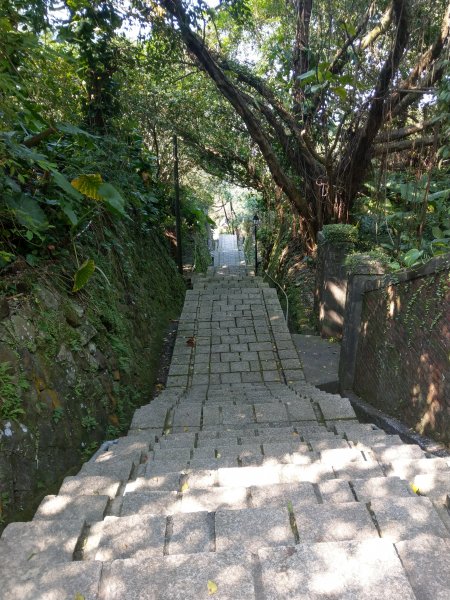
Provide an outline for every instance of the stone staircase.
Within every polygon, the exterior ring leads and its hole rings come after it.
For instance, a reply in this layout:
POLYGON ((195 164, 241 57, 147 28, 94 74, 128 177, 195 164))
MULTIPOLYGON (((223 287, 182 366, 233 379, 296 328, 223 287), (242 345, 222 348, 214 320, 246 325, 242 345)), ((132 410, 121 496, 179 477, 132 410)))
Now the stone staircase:
POLYGON ((306 382, 274 291, 257 278, 248 276, 231 240, 221 239, 229 260, 235 255, 237 264, 216 266, 207 277, 198 279, 186 297, 167 387, 154 401, 136 411, 128 436, 105 445, 77 474, 65 479, 57 495, 45 497, 30 523, 12 523, 0 538, 0 598, 6 600, 200 600, 212 597, 222 600, 343 600, 448 600, 450 596, 450 468, 449 459, 434 457, 371 424, 359 423, 348 399, 320 391, 306 382))

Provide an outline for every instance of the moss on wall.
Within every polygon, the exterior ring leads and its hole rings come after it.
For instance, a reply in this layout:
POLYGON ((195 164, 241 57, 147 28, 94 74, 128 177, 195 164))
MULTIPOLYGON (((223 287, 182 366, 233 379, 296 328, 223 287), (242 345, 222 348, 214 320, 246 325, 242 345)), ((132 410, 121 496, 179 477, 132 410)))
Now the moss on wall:
POLYGON ((29 516, 39 497, 53 488, 70 469, 78 469, 82 461, 88 458, 103 440, 114 438, 126 431, 135 408, 150 400, 157 369, 162 339, 169 320, 178 316, 183 302, 185 287, 168 252, 162 237, 157 231, 143 230, 137 223, 108 223, 92 226, 78 242, 77 250, 81 258, 93 258, 99 267, 85 288, 77 294, 71 294, 72 275, 76 267, 72 256, 64 257, 56 264, 33 270, 25 265, 3 280, 0 307, 0 525, 29 516))

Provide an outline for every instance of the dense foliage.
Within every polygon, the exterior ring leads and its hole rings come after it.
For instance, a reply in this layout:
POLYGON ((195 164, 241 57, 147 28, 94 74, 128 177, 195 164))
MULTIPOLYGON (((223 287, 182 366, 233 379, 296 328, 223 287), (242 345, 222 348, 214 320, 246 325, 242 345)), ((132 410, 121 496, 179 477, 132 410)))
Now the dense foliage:
MULTIPOLYGON (((449 8, 443 0, 426 5, 420 0, 372 0, 339 2, 319 0, 230 0, 219 2, 164 0, 152 3, 136 0, 132 2, 69 0, 60 4, 49 0, 2 0, 0 22, 0 86, 1 108, 0 149, 0 258, 4 266, 22 256, 31 266, 68 252, 76 256, 82 283, 94 267, 83 254, 83 233, 97 216, 127 219, 139 212, 148 227, 173 228, 171 193, 173 134, 180 139, 184 226, 194 237, 205 234, 210 206, 225 207, 218 180, 252 190, 248 198, 258 197, 263 225, 287 212, 307 251, 314 249, 317 231, 327 222, 357 222, 363 246, 383 248, 401 265, 405 254, 418 260, 447 251, 450 243, 449 189, 449 8)), ((254 210, 250 200, 245 218, 254 210)))

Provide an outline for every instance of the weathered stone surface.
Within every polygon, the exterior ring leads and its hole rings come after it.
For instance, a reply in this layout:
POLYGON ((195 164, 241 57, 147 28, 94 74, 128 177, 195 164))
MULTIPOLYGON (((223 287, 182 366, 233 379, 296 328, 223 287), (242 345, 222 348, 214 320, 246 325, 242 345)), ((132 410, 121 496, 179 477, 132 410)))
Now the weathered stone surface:
POLYGON ((96 476, 84 476, 79 475, 75 476, 65 477, 58 494, 75 496, 80 495, 107 495, 111 499, 116 496, 120 485, 120 480, 113 477, 104 476, 100 475, 96 476))
POLYGON ((72 560, 74 551, 84 525, 84 520, 67 520, 63 521, 34 521, 30 523, 11 523, 4 530, 1 538, 2 548, 2 562, 6 562, 6 558, 11 564, 25 563, 27 568, 41 567, 62 562, 68 562, 72 560))
POLYGON ((331 398, 321 398, 318 402, 323 415, 326 421, 335 420, 352 419, 356 419, 356 415, 349 400, 345 398, 340 398, 335 397, 331 398))
POLYGON ((407 482, 396 477, 376 477, 374 478, 365 480, 353 479, 352 481, 352 485, 357 497, 358 501, 363 502, 368 502, 376 498, 389 499, 387 498, 410 497, 415 496, 407 482))
POLYGON ((178 514, 173 517, 171 534, 169 544, 169 554, 189 554, 213 551, 215 550, 214 535, 214 515, 207 512, 197 512, 186 514, 178 514))
POLYGON ((125 489, 125 494, 133 492, 144 492, 154 490, 179 491, 181 474, 180 472, 166 472, 158 475, 137 477, 136 480, 127 483, 125 489))
POLYGON ((234 600, 241 598, 248 600, 255 600, 255 595, 249 560, 239 555, 210 553, 201 553, 196 555, 177 555, 165 557, 161 560, 152 559, 143 561, 133 560, 114 561, 110 567, 105 567, 100 596, 100 600, 122 600, 129 598, 135 600, 208 600, 212 597, 208 590, 208 581, 214 582, 217 587, 217 598, 224 600, 234 600))
POLYGON ((290 505, 316 505, 318 501, 312 484, 308 483, 287 483, 275 485, 254 487, 250 488, 250 499, 252 508, 281 507, 287 508, 290 505))
POLYGON ((432 502, 427 498, 416 497, 406 498, 391 498, 387 499, 376 499, 371 501, 371 509, 374 514, 380 529, 382 537, 394 542, 414 539, 426 534, 434 535, 440 537, 450 537, 449 531, 445 527, 434 508, 432 502))
POLYGON ((393 545, 384 540, 375 539, 358 542, 338 542, 314 544, 300 544, 293 548, 275 548, 259 550, 258 554, 262 567, 262 580, 265 600, 326 600, 330 599, 349 600, 383 600, 394 598, 398 600, 417 600, 412 590, 393 545))
POLYGON ((36 600, 72 600, 80 598, 87 600, 97 600, 102 569, 102 564, 97 562, 86 563, 80 562, 72 562, 72 563, 52 565, 51 568, 25 572, 24 574, 18 574, 14 571, 3 574, 0 566, 0 576, 1 580, 0 599, 5 600, 36 600))
POLYGON ((93 495, 82 495, 76 496, 60 494, 56 496, 47 496, 43 499, 36 512, 33 520, 60 520, 83 519, 88 523, 102 520, 107 506, 110 499, 109 496, 93 495))
POLYGON ((121 516, 128 516, 136 514, 172 515, 179 510, 180 501, 178 500, 176 492, 167 491, 152 491, 154 492, 140 493, 135 492, 131 493, 127 493, 124 497, 121 512, 121 516))
POLYGON ((421 537, 419 543, 417 540, 403 541, 395 544, 404 568, 418 600, 447 600, 450 596, 450 541, 430 535, 421 537))
POLYGON ((290 526, 288 508, 272 508, 249 509, 228 511, 217 510, 215 522, 216 534, 216 551, 221 552, 243 548, 254 552, 259 548, 280 545, 289 545, 295 542, 293 533, 290 526))
POLYGON ((306 506, 302 504, 292 503, 300 542, 317 542, 355 540, 360 540, 379 537, 370 515, 365 505, 352 502, 351 503, 314 505, 306 506))
POLYGON ((324 503, 332 502, 333 503, 343 503, 355 501, 355 499, 353 495, 348 480, 331 479, 326 481, 321 481, 318 485, 318 489, 321 497, 324 503))
POLYGON ((134 558, 147 558, 153 556, 163 556, 166 526, 166 518, 162 516, 144 515, 138 514, 125 517, 106 517, 104 521, 93 523, 90 529, 87 541, 85 545, 83 554, 85 560, 109 561, 117 559, 134 558))
POLYGON ((187 489, 183 493, 181 504, 181 512, 186 513, 190 513, 202 511, 208 511, 213 512, 226 509, 231 510, 242 509, 247 507, 247 492, 246 488, 242 487, 199 489, 189 489, 190 479, 187 480, 187 489))

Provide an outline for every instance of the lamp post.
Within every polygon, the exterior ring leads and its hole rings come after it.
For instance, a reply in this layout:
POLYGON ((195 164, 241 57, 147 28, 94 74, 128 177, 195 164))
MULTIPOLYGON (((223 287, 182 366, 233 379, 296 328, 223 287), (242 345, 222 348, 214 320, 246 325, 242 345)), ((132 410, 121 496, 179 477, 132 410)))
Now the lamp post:
POLYGON ((258 260, 257 239, 257 228, 260 222, 259 218, 257 214, 255 214, 253 218, 254 230, 255 251, 255 276, 257 275, 258 267, 258 260))

